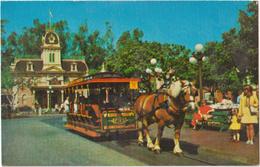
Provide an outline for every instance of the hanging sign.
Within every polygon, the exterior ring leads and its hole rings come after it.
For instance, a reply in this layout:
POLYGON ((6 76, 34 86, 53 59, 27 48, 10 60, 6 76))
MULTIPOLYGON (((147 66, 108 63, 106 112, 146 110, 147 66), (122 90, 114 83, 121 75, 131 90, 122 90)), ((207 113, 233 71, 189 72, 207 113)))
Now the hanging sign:
POLYGON ((129 84, 130 88, 131 89, 138 89, 138 81, 130 81, 130 86, 129 84))

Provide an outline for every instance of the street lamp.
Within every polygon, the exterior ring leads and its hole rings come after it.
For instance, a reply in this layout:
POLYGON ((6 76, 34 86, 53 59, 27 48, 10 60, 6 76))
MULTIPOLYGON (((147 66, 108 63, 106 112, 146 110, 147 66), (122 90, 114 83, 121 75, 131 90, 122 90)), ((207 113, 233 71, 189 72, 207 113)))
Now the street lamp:
POLYGON ((157 80, 157 79, 161 77, 161 76, 164 72, 163 71, 157 64, 157 60, 154 58, 153 57, 150 61, 151 65, 152 65, 152 69, 148 68, 144 71, 148 74, 148 79, 151 83, 152 79, 156 79, 155 80, 152 84, 154 85, 155 84, 156 89, 158 89, 157 80))
POLYGON ((204 56, 203 49, 203 45, 201 44, 196 44, 195 47, 195 51, 193 55, 189 58, 189 62, 193 64, 198 64, 199 74, 199 84, 200 98, 200 102, 202 101, 203 97, 202 82, 202 64, 205 60, 206 62, 207 57, 204 56))
POLYGON ((49 110, 51 110, 51 94, 53 93, 52 86, 49 85, 48 89, 49 87, 49 90, 47 91, 49 94, 49 110))

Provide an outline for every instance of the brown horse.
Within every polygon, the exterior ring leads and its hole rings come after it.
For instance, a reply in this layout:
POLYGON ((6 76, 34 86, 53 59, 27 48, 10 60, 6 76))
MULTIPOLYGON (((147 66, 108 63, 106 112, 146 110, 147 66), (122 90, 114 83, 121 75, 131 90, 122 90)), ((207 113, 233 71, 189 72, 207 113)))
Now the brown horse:
POLYGON ((174 125, 175 129, 174 139, 175 146, 173 150, 174 153, 182 153, 179 143, 181 127, 182 127, 184 120, 185 113, 189 108, 194 109, 194 94, 196 89, 192 85, 192 84, 186 81, 176 81, 171 84, 168 89, 166 89, 158 93, 141 95, 142 96, 138 97, 135 103, 135 111, 137 115, 138 131, 138 144, 142 145, 144 141, 143 140, 143 132, 146 137, 147 141, 147 148, 159 153, 160 151, 160 140, 165 126, 169 126, 174 125), (156 122, 158 126, 157 136, 154 145, 150 137, 148 127, 150 125, 155 122, 156 122))

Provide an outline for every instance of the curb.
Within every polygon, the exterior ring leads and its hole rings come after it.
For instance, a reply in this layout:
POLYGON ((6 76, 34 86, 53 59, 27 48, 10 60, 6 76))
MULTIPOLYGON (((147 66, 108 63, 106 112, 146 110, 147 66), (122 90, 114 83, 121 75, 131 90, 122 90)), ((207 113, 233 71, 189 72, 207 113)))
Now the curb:
POLYGON ((28 118, 36 118, 39 117, 37 118, 52 117, 60 117, 58 116, 63 117, 67 115, 65 114, 46 114, 38 115, 34 114, 36 115, 16 115, 9 118, 2 118, 3 120, 6 119, 13 119, 28 118))

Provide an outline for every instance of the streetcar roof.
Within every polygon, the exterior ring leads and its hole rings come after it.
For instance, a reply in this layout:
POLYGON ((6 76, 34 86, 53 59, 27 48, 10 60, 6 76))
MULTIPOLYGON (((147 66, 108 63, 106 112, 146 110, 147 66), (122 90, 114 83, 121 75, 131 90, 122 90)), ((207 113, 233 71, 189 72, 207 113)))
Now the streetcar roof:
POLYGON ((82 85, 100 83, 123 83, 136 82, 140 82, 140 78, 131 78, 123 77, 121 74, 112 72, 105 72, 101 73, 98 73, 94 75, 91 75, 87 76, 74 80, 70 82, 69 82, 67 86, 70 87, 82 85))

